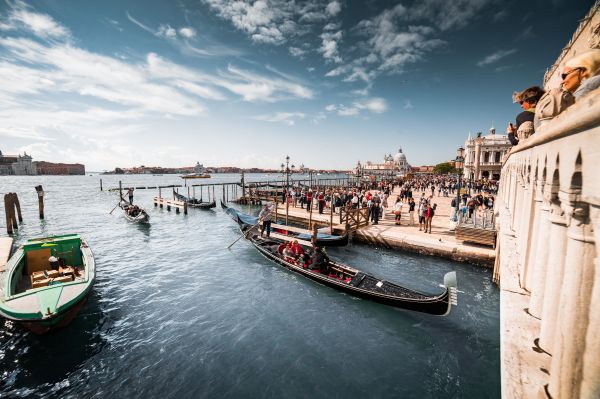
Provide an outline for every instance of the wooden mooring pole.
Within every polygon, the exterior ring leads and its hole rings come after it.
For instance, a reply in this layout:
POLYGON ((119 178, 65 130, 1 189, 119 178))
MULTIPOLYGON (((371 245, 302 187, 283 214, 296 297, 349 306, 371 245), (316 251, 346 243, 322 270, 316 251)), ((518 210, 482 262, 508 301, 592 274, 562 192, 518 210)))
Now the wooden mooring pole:
POLYGON ((14 230, 18 230, 18 222, 23 222, 21 211, 20 204, 16 193, 7 193, 4 197, 5 210, 6 216, 6 222, 7 234, 13 234, 14 230), (15 208, 17 214, 15 216, 15 208))
POLYGON ((103 191, 103 183, 101 178, 100 181, 100 190, 103 191))
POLYGON ((43 189, 41 185, 39 185, 35 187, 35 188, 38 195, 39 217, 40 219, 44 219, 44 193, 43 189))

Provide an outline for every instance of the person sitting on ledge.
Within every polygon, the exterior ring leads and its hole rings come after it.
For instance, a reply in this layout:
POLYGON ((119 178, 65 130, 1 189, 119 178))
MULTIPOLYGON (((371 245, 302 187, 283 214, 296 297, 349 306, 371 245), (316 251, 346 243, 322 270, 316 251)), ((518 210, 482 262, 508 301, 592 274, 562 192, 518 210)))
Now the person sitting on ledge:
POLYGON ((562 82, 560 87, 552 89, 542 97, 536 110, 535 119, 535 126, 536 128, 554 118, 581 98, 588 93, 600 87, 600 49, 595 49, 583 53, 570 59, 566 62, 561 75, 562 82))

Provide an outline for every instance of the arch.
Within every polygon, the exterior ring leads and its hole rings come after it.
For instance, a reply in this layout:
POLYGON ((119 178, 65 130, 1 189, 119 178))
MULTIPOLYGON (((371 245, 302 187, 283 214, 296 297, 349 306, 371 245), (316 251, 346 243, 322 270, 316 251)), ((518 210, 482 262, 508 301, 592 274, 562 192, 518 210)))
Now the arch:
POLYGON ((580 194, 582 189, 582 160, 581 151, 579 151, 576 159, 575 168, 574 172, 571 178, 570 185, 570 191, 576 194, 580 194))

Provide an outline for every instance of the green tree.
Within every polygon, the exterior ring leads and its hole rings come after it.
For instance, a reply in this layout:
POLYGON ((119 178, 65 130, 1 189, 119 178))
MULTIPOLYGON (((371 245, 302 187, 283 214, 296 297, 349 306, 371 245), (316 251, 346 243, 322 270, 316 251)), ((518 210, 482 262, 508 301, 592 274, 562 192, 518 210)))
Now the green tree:
POLYGON ((444 162, 446 163, 441 163, 436 165, 433 170, 434 175, 435 174, 450 174, 457 173, 457 172, 453 165, 449 162, 444 162))

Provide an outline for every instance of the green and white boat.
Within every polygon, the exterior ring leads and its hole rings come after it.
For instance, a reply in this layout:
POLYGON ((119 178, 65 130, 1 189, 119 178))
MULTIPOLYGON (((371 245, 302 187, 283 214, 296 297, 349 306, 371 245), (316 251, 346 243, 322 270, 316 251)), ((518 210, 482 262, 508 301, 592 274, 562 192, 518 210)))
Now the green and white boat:
POLYGON ((0 274, 0 316, 19 323, 35 333, 41 334, 53 331, 67 325, 78 313, 86 301, 95 279, 95 264, 93 255, 86 241, 77 234, 70 234, 29 240, 17 249, 0 274))

